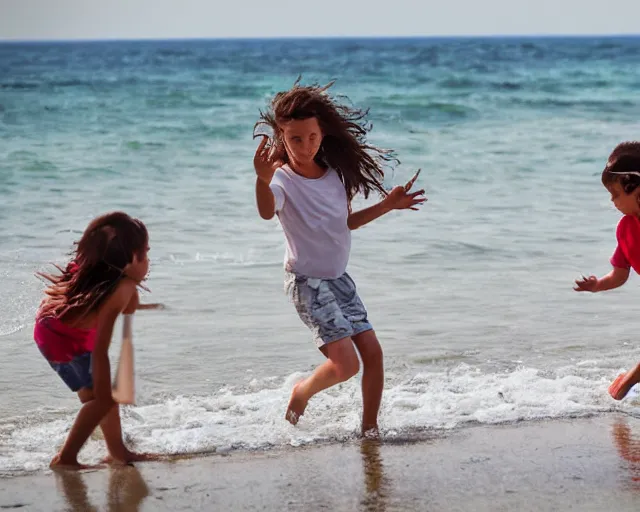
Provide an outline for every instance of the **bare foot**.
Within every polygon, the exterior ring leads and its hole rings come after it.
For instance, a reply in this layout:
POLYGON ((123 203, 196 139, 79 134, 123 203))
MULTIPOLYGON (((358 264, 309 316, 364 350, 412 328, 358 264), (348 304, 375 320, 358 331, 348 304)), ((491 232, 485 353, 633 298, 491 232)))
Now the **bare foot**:
POLYGON ((288 421, 293 425, 296 425, 298 423, 299 419, 304 413, 308 401, 299 395, 302 394, 298 391, 299 387, 302 383, 302 381, 294 386, 288 406, 285 418, 288 421))
POLYGON ((74 471, 90 469, 96 469, 102 466, 96 465, 90 465, 80 464, 75 458, 67 460, 63 459, 59 453, 52 460, 49 466, 51 470, 72 470, 74 471))
POLYGON ((616 400, 622 400, 627 394, 633 385, 630 381, 628 374, 620 374, 613 382, 610 386, 608 390, 610 395, 616 400))
POLYGON ((366 425, 368 426, 363 425, 362 428, 362 437, 366 439, 380 439, 380 433, 377 425, 366 425))
POLYGON ((161 455, 157 454, 141 453, 137 453, 126 450, 124 458, 116 457, 110 454, 104 458, 102 462, 108 464, 129 464, 135 462, 139 462, 159 460, 161 455))

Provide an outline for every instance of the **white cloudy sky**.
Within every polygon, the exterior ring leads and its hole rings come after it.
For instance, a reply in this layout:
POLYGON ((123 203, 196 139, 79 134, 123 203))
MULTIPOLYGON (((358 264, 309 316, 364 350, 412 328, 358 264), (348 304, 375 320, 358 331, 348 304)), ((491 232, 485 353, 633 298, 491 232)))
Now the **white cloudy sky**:
POLYGON ((622 34, 640 33, 640 0, 439 0, 327 0, 321 1, 263 0, 0 0, 0 40, 179 38, 278 37, 289 36, 414 36, 427 35, 622 34))

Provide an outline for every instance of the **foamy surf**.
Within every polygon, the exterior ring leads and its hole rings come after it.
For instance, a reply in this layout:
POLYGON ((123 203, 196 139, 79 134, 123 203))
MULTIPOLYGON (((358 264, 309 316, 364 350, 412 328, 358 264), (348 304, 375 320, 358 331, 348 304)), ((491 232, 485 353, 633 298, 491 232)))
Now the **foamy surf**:
MULTIPOLYGON (((274 266, 274 262, 270 262, 266 263, 262 260, 260 252, 254 249, 250 249, 245 253, 223 252, 208 253, 198 252, 192 255, 190 254, 169 254, 168 260, 173 264, 182 266, 196 264, 214 264, 214 265, 235 267, 274 266)), ((279 260, 275 264, 281 265, 279 260)))
MULTIPOLYGON (((207 396, 178 396, 162 402, 123 408, 123 427, 127 441, 135 450, 173 455, 267 449, 327 442, 339 442, 357 437, 360 422, 361 402, 359 378, 332 388, 314 397, 300 423, 294 428, 282 418, 291 388, 302 375, 295 373, 273 386, 273 379, 251 382, 247 389, 222 388, 207 396)), ((464 363, 448 371, 421 373, 386 388, 380 419, 383 438, 410 438, 427 430, 442 431, 470 424, 494 424, 541 419, 584 416, 616 410, 626 411, 635 415, 638 391, 634 390, 629 400, 614 402, 607 394, 608 378, 587 374, 578 375, 570 373, 567 368, 552 373, 524 367, 503 373, 485 373, 464 363)), ((0 473, 7 475, 45 469, 55 451, 64 440, 76 412, 48 410, 22 417, 7 419, 0 426, 0 473)), ((91 463, 98 462, 106 453, 100 432, 95 432, 81 453, 81 460, 91 463)))

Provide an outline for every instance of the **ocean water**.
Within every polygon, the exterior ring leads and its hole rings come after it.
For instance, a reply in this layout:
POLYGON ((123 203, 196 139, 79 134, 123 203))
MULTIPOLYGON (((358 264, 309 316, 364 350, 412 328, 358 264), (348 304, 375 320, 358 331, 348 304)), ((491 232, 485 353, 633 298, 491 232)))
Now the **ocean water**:
MULTIPOLYGON (((33 274, 63 260, 91 217, 119 208, 143 219, 150 229, 152 268, 144 300, 165 302, 166 311, 141 311, 133 322, 139 404, 123 410, 125 435, 135 449, 177 453, 247 450, 341 440, 357 435, 361 405, 358 377, 314 397, 297 428, 282 419, 292 384, 324 360, 282 290, 283 237, 277 221, 261 221, 255 210, 252 127, 271 95, 290 86, 300 74, 304 83, 337 80, 333 91, 370 110, 371 142, 395 149, 402 163, 387 179, 388 185, 405 182, 419 166, 429 202, 418 212, 394 212, 354 233, 350 268, 385 351, 386 380, 380 421, 384 437, 410 436, 422 430, 624 411, 638 415, 637 398, 616 403, 605 392, 611 379, 640 358, 637 276, 619 290, 593 295, 572 292, 572 282, 582 274, 608 273, 618 215, 599 179, 607 156, 619 141, 640 138, 640 38, 472 39, 99 42, 0 45, 0 433, 0 474, 9 475, 44 468, 64 438, 78 407, 77 400, 49 368, 32 341, 32 320, 44 286, 33 274)), ((96 434, 80 456, 90 462, 104 455, 104 444, 96 434)), ((111 350, 116 359, 120 340, 117 329, 111 350)))

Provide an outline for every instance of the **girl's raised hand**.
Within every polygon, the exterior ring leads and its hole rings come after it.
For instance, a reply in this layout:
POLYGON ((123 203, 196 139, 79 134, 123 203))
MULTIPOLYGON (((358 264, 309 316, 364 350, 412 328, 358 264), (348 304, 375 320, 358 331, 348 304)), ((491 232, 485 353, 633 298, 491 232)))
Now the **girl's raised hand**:
POLYGON ((418 210, 418 206, 424 203, 427 199, 424 195, 424 189, 422 189, 412 193, 410 191, 420 173, 420 168, 408 183, 404 186, 395 186, 384 201, 389 209, 405 209, 418 210))
POLYGON ((257 175, 260 180, 268 184, 269 184, 277 168, 281 166, 282 162, 271 145, 268 145, 269 137, 263 134, 263 139, 260 143, 256 151, 254 158, 254 167, 257 175))

